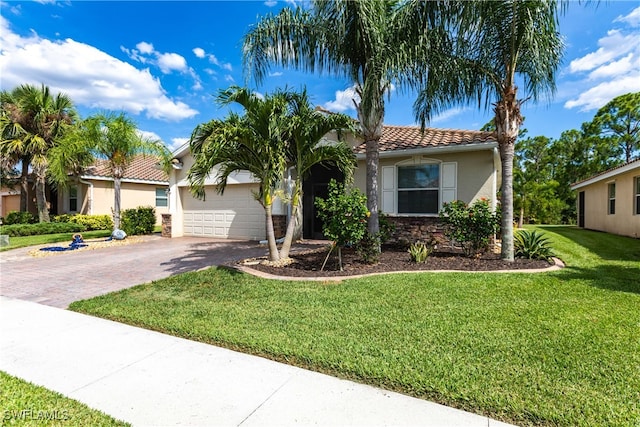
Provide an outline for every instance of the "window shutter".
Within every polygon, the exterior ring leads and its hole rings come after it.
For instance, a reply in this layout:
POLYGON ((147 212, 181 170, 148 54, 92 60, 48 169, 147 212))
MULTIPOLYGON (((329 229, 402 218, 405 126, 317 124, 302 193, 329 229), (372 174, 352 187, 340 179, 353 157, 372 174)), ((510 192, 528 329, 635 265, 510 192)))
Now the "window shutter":
POLYGON ((381 204, 383 213, 390 214, 395 213, 395 190, 395 166, 386 166, 382 168, 382 204, 381 204))
POLYGON ((446 162, 442 164, 442 181, 441 185, 442 193, 441 200, 443 204, 457 200, 457 162, 446 162))

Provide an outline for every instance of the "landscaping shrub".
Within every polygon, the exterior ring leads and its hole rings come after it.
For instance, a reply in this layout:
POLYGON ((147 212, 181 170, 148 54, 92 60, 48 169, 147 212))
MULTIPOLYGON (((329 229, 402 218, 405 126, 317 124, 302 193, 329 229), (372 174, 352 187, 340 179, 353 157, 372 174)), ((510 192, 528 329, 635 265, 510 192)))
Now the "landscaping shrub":
POLYGON ((37 219, 32 213, 28 212, 10 211, 7 215, 3 220, 3 225, 24 224, 32 224, 37 222, 37 219))
POLYGON ((140 207, 133 209, 124 210, 121 215, 121 229, 128 235, 133 235, 152 234, 153 232, 156 220, 155 208, 150 206, 145 207, 140 207))
POLYGON ((444 226, 444 232, 446 237, 460 244, 466 256, 473 256, 485 251, 488 249, 491 237, 496 234, 500 221, 500 216, 496 213, 492 213, 487 199, 481 199, 470 205, 458 200, 450 203, 445 203, 440 214, 440 219, 444 226))
POLYGON ((396 228, 395 224, 388 220, 388 216, 381 211, 378 212, 379 234, 380 244, 384 244, 390 239, 394 232, 396 228))
POLYGON ((341 256, 341 248, 348 244, 356 245, 364 238, 367 233, 367 219, 370 214, 366 206, 366 196, 354 187, 348 194, 344 186, 332 179, 328 185, 328 195, 327 199, 317 198, 315 204, 318 210, 318 216, 323 222, 323 232, 326 237, 334 242, 338 250, 340 268, 342 271, 341 256))
POLYGON ((535 231, 519 230, 514 237, 514 254, 516 258, 536 259, 550 261, 553 255, 549 240, 541 233, 535 231))
POLYGON ((419 241, 411 244, 408 250, 412 261, 419 263, 424 263, 437 247, 437 240, 433 236, 429 236, 429 238, 424 241, 419 241))
POLYGON ((87 231, 96 230, 108 230, 113 228, 113 219, 108 215, 90 215, 76 214, 72 215, 68 214, 61 214, 63 215, 58 215, 53 218, 53 222, 66 223, 74 223, 84 225, 87 231))
POLYGON ((73 223, 61 223, 51 222, 49 223, 25 224, 17 224, 0 226, 0 234, 5 234, 13 237, 22 236, 28 236, 50 234, 80 232, 87 231, 84 225, 73 223))

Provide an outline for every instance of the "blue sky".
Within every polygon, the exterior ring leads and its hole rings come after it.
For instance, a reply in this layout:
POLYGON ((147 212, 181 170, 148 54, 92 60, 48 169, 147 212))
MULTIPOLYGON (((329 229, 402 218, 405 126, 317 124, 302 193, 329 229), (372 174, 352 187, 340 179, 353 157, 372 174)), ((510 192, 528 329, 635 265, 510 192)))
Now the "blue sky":
MULTIPOLYGON (((241 51, 241 39, 251 25, 266 13, 273 13, 296 2, 216 1, 178 2, 162 1, 74 1, 56 2, 47 0, 24 2, 0 0, 0 88, 7 91, 22 83, 47 84, 52 90, 64 92, 71 96, 83 117, 104 110, 125 111, 136 121, 140 130, 174 148, 186 142, 197 124, 226 115, 226 110, 218 108, 213 102, 214 94, 232 84, 244 85, 241 51)), ((542 135, 557 138, 563 130, 578 128, 583 122, 591 120, 599 108, 618 95, 640 91, 640 3, 636 1, 602 1, 596 6, 571 3, 560 25, 567 47, 563 64, 557 78, 557 92, 553 98, 536 104, 530 101, 523 106, 524 124, 531 136, 542 135)), ((295 88, 306 86, 315 104, 356 116, 350 98, 353 93, 350 81, 289 70, 273 69, 268 79, 258 87, 251 81, 249 87, 263 94, 286 85, 295 88)), ((445 128, 478 129, 492 117, 490 112, 470 106, 447 110, 432 120, 431 126, 445 128)), ((386 108, 385 124, 415 125, 412 111, 413 95, 393 92, 386 108)))

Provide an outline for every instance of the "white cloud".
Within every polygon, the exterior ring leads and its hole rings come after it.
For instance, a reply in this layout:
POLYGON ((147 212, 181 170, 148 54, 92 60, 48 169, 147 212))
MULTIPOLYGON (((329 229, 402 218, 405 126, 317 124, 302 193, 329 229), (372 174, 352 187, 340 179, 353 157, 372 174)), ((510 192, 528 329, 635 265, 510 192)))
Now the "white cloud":
POLYGON ((269 77, 278 77, 283 75, 283 73, 281 72, 273 72, 268 74, 269 77))
POLYGON ((335 92, 335 100, 326 103, 322 106, 330 111, 339 112, 344 112, 350 109, 355 111, 354 98, 358 103, 361 97, 356 93, 354 85, 353 86, 343 91, 339 90, 335 92))
POLYGON ((155 51, 154 50, 153 44, 145 42, 141 42, 136 45, 136 47, 140 53, 145 54, 151 54, 155 51))
POLYGON ((157 62, 159 67, 163 73, 167 74, 174 70, 181 72, 187 70, 187 65, 186 61, 184 57, 178 54, 174 53, 166 53, 162 54, 157 54, 157 62))
POLYGON ((639 27, 640 25, 640 7, 638 7, 632 11, 629 15, 625 16, 620 16, 613 21, 615 22, 623 22, 628 24, 633 27, 639 27))
POLYGON ((454 117, 471 110, 469 107, 455 107, 457 108, 452 108, 445 111, 441 113, 436 116, 431 120, 431 124, 435 124, 446 121, 454 117))
POLYGON ((171 139, 172 143, 169 147, 171 151, 173 151, 179 148, 185 144, 189 142, 190 138, 185 138, 179 137, 181 138, 173 138, 171 139))
POLYGON ((265 1, 264 4, 268 7, 272 7, 276 5, 277 5, 277 1, 273 0, 268 0, 270 1, 265 1))
POLYGON ((235 83, 235 79, 232 76, 227 74, 226 76, 225 74, 225 81, 233 83, 234 81, 235 83))
POLYGON ((201 48, 197 47, 192 50, 196 57, 200 58, 204 58, 205 56, 205 51, 201 48))
POLYGON ((141 137, 146 139, 158 141, 162 141, 161 137, 157 134, 155 132, 142 130, 138 130, 137 132, 141 137))
POLYGON ((232 66, 230 63, 221 63, 218 59, 214 54, 209 54, 208 57, 209 61, 213 64, 221 68, 229 71, 233 71, 232 66))
POLYGON ((578 79, 568 84, 580 87, 579 93, 564 103, 564 108, 578 108, 582 111, 588 111, 598 109, 617 96, 630 92, 636 92, 640 90, 640 32, 640 8, 636 8, 626 16, 616 18, 615 22, 622 23, 622 27, 609 30, 605 36, 598 40, 598 49, 572 61, 569 66, 569 74, 578 79))
POLYGON ((147 117, 165 120, 179 120, 191 117, 199 113, 186 104, 169 98, 158 79, 150 74, 149 69, 138 69, 128 63, 119 60, 92 46, 69 39, 58 41, 43 39, 35 35, 28 37, 22 37, 12 32, 6 20, 0 16, 0 69, 2 89, 10 89, 20 84, 28 83, 38 85, 42 83, 50 87, 53 92, 66 92, 77 104, 92 108, 122 110, 135 114, 144 113, 147 117))

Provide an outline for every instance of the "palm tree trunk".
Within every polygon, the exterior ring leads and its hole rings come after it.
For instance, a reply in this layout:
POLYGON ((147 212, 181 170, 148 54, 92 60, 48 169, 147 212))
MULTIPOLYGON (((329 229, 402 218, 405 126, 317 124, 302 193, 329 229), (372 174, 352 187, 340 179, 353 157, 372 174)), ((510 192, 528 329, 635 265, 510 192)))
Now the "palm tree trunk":
POLYGON ((370 213, 368 220, 368 231, 371 236, 376 236, 379 232, 378 209, 378 181, 379 149, 379 138, 374 138, 366 141, 366 185, 367 207, 370 213))
POLYGON ((121 217, 121 176, 114 174, 114 219, 113 217, 114 223, 114 230, 120 229, 121 217))
POLYGON ((501 259, 508 261, 514 261, 514 238, 513 221, 514 217, 513 206, 513 165, 515 141, 519 132, 519 127, 522 122, 522 117, 520 113, 520 104, 516 99, 517 88, 513 86, 504 88, 502 98, 495 106, 495 122, 502 166, 501 209, 502 213, 501 224, 501 259))
POLYGON ((291 204, 292 208, 284 239, 283 244, 280 251, 280 258, 283 259, 288 258, 293 239, 299 206, 299 203, 301 196, 299 179, 296 179, 294 185, 292 196, 291 204))
POLYGON ((266 204, 266 202, 264 206, 266 214, 266 227, 267 241, 269 249, 269 261, 278 261, 280 258, 277 247, 276 242, 272 216, 272 203, 266 204))
POLYGON ((34 168, 35 179, 36 199, 38 213, 39 223, 50 222, 49 212, 46 199, 46 174, 45 169, 41 166, 34 168))
POLYGON ((26 158, 22 158, 22 167, 20 181, 20 212, 28 212, 28 176, 29 160, 26 158))

